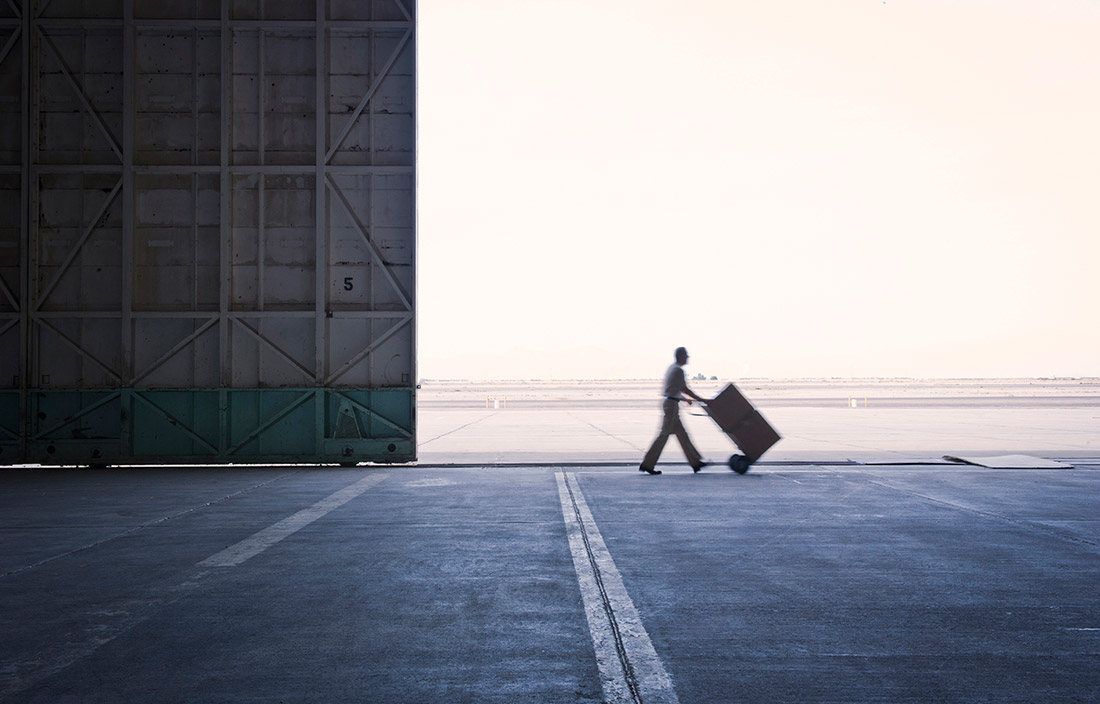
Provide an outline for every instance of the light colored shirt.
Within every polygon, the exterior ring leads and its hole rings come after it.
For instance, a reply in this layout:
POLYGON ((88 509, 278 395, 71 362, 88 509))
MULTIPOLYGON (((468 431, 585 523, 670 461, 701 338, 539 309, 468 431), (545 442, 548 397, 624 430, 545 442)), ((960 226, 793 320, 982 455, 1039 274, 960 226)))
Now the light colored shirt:
POLYGON ((669 398, 680 399, 683 392, 687 387, 685 373, 682 366, 677 364, 672 364, 668 369, 665 376, 664 392, 664 396, 669 398))

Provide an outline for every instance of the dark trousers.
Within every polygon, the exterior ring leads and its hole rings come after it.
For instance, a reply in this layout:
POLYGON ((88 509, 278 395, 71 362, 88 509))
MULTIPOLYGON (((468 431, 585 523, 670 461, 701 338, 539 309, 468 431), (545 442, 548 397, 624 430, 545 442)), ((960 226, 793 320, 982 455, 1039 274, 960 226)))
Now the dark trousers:
POLYGON ((663 420, 658 434, 646 454, 642 462, 642 467, 653 468, 658 460, 670 435, 675 435, 681 446, 689 463, 693 467, 701 463, 701 456, 691 441, 679 416, 679 402, 673 399, 666 398, 663 403, 663 420))

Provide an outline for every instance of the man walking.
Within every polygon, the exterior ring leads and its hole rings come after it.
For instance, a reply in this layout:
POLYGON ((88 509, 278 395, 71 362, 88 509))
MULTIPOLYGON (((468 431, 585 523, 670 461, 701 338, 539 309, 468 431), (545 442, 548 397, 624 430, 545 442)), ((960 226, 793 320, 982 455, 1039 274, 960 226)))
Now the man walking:
POLYGON ((689 357, 686 348, 680 347, 675 350, 675 363, 669 367, 665 375, 663 409, 663 420, 660 430, 639 467, 639 471, 656 475, 662 472, 654 467, 670 435, 675 435, 681 446, 694 472, 699 472, 706 463, 692 443, 679 416, 679 403, 682 399, 690 405, 693 399, 702 402, 707 401, 688 389, 683 366, 687 364, 689 357))

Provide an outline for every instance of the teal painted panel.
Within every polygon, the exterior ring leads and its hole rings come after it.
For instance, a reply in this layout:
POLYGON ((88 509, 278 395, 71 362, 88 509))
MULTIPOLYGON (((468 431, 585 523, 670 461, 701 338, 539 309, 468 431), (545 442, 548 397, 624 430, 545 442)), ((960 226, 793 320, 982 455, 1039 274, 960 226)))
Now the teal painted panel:
POLYGON ((374 438, 412 438, 414 434, 414 410, 412 394, 404 390, 376 390, 340 389, 330 393, 326 416, 326 426, 329 430, 328 437, 369 439, 374 438))
POLYGON ((308 456, 316 454, 316 393, 309 389, 270 389, 247 391, 235 390, 228 392, 231 435, 229 453, 237 457, 264 456, 308 456))
POLYGON ((99 464, 106 458, 126 454, 121 451, 123 408, 121 392, 117 390, 64 390, 45 392, 30 392, 29 397, 29 435, 27 439, 25 461, 46 464, 99 464))
POLYGON ((31 439, 37 441, 81 439, 120 439, 121 392, 114 390, 78 391, 33 392, 30 396, 31 402, 31 439))
POLYGON ((388 463, 410 461, 415 458, 415 441, 395 439, 363 440, 328 439, 324 440, 324 455, 335 458, 340 462, 365 462, 388 463))
MULTIPOLYGON (((20 427, 0 432, 0 465, 22 463, 96 465, 190 463, 336 463, 359 462, 396 463, 416 460, 414 388, 378 389, 340 389, 282 388, 266 389, 55 390, 28 392, 30 420, 24 451, 20 451, 20 427)), ((0 393, 0 427, 19 426, 19 392, 0 393)))
POLYGON ((133 412, 132 433, 133 454, 137 456, 147 455, 176 456, 195 455, 199 458, 219 455, 219 394, 215 391, 173 391, 158 390, 134 392, 130 395, 133 412))
POLYGON ((20 455, 21 424, 20 419, 20 391, 2 391, 0 395, 0 465, 17 462, 20 455))
POLYGON ((1 391, 0 396, 0 441, 4 442, 13 441, 17 442, 20 434, 20 391, 1 391))

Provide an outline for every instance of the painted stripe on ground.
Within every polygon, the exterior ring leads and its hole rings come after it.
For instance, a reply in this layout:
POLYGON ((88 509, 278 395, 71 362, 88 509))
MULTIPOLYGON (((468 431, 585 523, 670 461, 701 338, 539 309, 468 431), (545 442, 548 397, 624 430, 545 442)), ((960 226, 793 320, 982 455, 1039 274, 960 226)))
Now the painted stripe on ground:
POLYGON ((588 508, 574 474, 555 472, 569 542, 595 652, 605 701, 611 704, 628 703, 679 703, 671 680, 657 655, 588 508))
POLYGON ((363 479, 333 494, 310 507, 298 512, 198 563, 202 567, 230 567, 238 565, 263 551, 358 496, 383 480, 388 475, 382 474, 372 474, 363 479))
POLYGON ((37 568, 54 561, 71 556, 84 551, 93 549, 118 539, 126 537, 140 530, 158 525, 236 497, 298 473, 299 472, 289 472, 264 481, 211 501, 185 509, 176 513, 145 523, 108 537, 66 552, 46 558, 35 563, 17 568, 0 575, 1 579, 29 570, 37 568))

